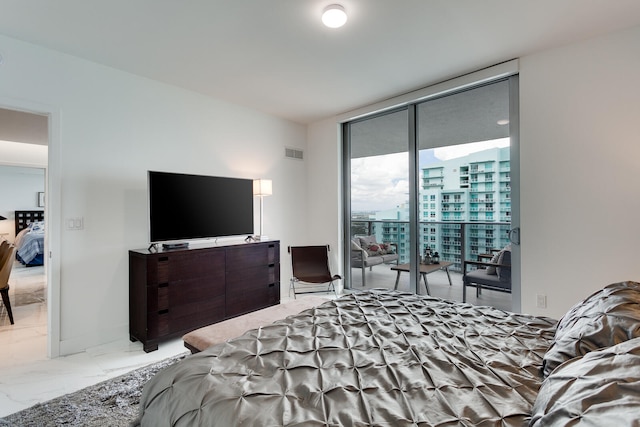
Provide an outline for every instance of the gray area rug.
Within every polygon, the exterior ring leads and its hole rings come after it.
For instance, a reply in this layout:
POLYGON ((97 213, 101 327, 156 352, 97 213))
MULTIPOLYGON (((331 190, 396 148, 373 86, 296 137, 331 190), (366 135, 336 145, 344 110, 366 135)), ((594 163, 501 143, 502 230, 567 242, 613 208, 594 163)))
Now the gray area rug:
POLYGON ((74 426, 130 426, 137 417, 139 402, 143 386, 158 371, 187 357, 187 353, 158 362, 112 379, 34 406, 0 419, 0 426, 25 427, 74 426))

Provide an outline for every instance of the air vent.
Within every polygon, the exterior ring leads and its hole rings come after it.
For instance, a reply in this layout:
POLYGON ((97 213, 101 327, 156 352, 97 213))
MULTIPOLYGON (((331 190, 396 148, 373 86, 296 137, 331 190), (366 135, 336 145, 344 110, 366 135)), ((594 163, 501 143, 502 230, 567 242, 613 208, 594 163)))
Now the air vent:
POLYGON ((297 160, 303 160, 303 156, 304 152, 303 151, 298 149, 285 147, 285 157, 297 160))

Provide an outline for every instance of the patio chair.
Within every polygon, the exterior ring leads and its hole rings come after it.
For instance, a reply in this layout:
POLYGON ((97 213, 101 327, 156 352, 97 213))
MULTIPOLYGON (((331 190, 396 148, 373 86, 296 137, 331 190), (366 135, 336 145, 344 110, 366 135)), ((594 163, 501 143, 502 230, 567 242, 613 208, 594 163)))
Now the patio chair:
POLYGON ((289 296, 293 292, 295 300, 297 294, 328 292, 333 291, 334 295, 337 296, 335 288, 334 281, 342 279, 340 275, 332 275, 329 268, 329 261, 328 257, 329 245, 323 245, 321 246, 289 246, 287 251, 291 254, 292 266, 292 276, 290 282, 289 296), (318 286, 327 284, 326 288, 319 289, 318 286))
POLYGON ((468 286, 476 288, 476 297, 478 297, 483 289, 511 293, 511 247, 507 246, 492 257, 490 261, 464 261, 463 266, 463 302, 466 302, 466 291, 468 286), (467 270, 472 266, 476 266, 475 270, 467 270))
POLYGON ((351 268, 360 268, 362 276, 362 286, 366 286, 366 278, 365 271, 367 266, 371 272, 373 266, 383 264, 387 264, 392 263, 398 265, 399 257, 396 243, 377 243, 375 236, 361 236, 351 238, 351 268))

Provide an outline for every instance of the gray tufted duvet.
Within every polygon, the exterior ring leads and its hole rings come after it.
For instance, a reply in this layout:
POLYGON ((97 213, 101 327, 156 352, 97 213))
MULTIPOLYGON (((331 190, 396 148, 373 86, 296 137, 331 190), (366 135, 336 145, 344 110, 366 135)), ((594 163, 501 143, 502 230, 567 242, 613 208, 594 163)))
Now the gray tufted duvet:
POLYGON ((364 293, 354 293, 253 331, 192 356, 155 376, 145 387, 141 401, 140 423, 144 426, 434 426, 478 425, 483 426, 521 426, 529 423, 533 404, 542 381, 541 368, 543 356, 554 336, 556 320, 523 315, 400 292, 377 290, 364 293))

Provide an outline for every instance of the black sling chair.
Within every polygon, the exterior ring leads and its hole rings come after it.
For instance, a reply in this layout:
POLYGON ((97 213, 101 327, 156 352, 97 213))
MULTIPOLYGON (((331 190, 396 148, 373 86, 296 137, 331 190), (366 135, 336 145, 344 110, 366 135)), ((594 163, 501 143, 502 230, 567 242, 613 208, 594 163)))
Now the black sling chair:
POLYGON ((332 292, 337 296, 334 284, 334 281, 342 279, 340 275, 331 275, 329 268, 328 254, 329 248, 328 244, 321 246, 289 246, 287 251, 291 254, 292 266, 292 276, 290 283, 289 296, 292 289, 296 299, 296 294, 328 292, 332 292), (325 289, 318 290, 318 285, 328 284, 325 289), (298 290, 298 289, 311 288, 315 290, 298 290))

